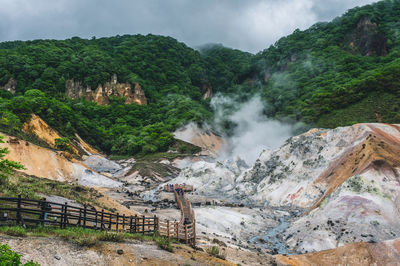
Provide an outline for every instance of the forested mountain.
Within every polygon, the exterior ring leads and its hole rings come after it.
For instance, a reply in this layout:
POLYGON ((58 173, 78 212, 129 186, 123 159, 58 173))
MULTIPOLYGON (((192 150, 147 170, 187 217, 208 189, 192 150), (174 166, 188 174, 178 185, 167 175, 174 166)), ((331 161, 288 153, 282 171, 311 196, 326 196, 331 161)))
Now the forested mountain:
POLYGON ((355 8, 328 23, 318 23, 304 31, 297 30, 292 34, 277 41, 274 45, 255 55, 217 45, 207 45, 195 50, 170 37, 151 35, 128 35, 86 40, 76 37, 65 40, 49 40, 0 42, 0 107, 0 126, 2 131, 18 134, 23 123, 34 113, 41 117, 64 136, 73 138, 75 133, 107 153, 124 154, 128 155, 168 150, 174 141, 171 132, 188 121, 202 122, 213 118, 207 97, 202 96, 208 91, 247 96, 259 93, 265 104, 266 115, 280 119, 287 119, 324 127, 333 127, 360 122, 400 122, 400 97, 399 93, 400 77, 400 0, 385 0, 374 4, 355 8), (73 79, 89 90, 110 81, 115 73, 118 77, 118 81, 131 84, 139 84, 143 89, 148 105, 125 104, 122 97, 110 97, 108 105, 99 105, 86 99, 73 99, 66 97, 66 82, 73 79))
POLYGON ((126 35, 114 37, 88 40, 75 37, 67 40, 45 40, 5 42, 0 44, 0 84, 3 88, 0 99, 1 125, 2 130, 15 134, 20 131, 22 124, 29 119, 31 113, 37 114, 63 135, 73 138, 75 131, 89 142, 107 153, 127 154, 150 153, 157 151, 166 151, 174 142, 171 132, 188 121, 203 122, 211 117, 207 99, 203 100, 202 94, 213 87, 221 89, 234 83, 239 72, 233 62, 241 62, 245 60, 248 67, 251 54, 218 46, 205 49, 203 54, 170 37, 150 35, 126 35), (115 73, 118 77, 118 81, 132 84, 137 83, 143 88, 148 105, 126 104, 121 97, 109 97, 110 105, 102 106, 84 99, 71 99, 65 96, 67 80, 76 80, 81 82, 82 87, 93 88, 110 80, 115 73), (210 53, 220 54, 214 58, 210 53), (223 70, 224 78, 218 72, 223 70))
POLYGON ((297 30, 292 34, 279 40, 273 45, 256 55, 252 61, 252 75, 262 81, 262 94, 267 106, 267 114, 276 117, 289 117, 295 120, 300 120, 323 127, 333 127, 352 124, 358 122, 370 122, 377 121, 400 123, 400 94, 400 0, 386 0, 362 7, 358 7, 350 10, 345 14, 328 23, 318 23, 304 31, 297 30))

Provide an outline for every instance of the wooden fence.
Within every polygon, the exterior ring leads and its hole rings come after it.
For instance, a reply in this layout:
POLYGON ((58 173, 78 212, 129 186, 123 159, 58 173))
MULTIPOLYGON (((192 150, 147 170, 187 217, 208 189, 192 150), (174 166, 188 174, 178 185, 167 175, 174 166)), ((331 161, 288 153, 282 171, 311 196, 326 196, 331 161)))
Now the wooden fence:
POLYGON ((195 244, 195 223, 192 223, 184 225, 179 222, 161 222, 157 216, 129 216, 107 212, 103 210, 99 211, 94 208, 83 204, 83 208, 71 205, 67 203, 62 204, 58 203, 40 200, 25 199, 20 197, 14 198, 0 197, 0 225, 9 225, 18 224, 24 226, 35 226, 41 224, 56 226, 62 228, 79 226, 80 227, 102 230, 119 231, 133 233, 149 234, 158 233, 169 238, 171 237, 183 240, 187 243, 195 244))
POLYGON ((195 221, 189 224, 184 224, 180 222, 176 221, 169 221, 165 222, 159 222, 159 234, 168 237, 168 239, 173 238, 184 240, 187 244, 189 243, 193 245, 195 245, 196 234, 195 227, 195 221))
POLYGON ((38 200, 26 199, 20 197, 16 198, 8 198, 0 197, 0 222, 2 225, 7 224, 17 224, 27 226, 31 225, 46 224, 56 226, 63 228, 77 226, 94 229, 118 231, 147 234, 156 232, 158 227, 158 218, 155 216, 150 217, 142 216, 127 216, 103 211, 105 210, 97 211, 95 208, 86 206, 80 207, 70 205, 38 200), (50 206, 50 208, 45 207, 50 206))

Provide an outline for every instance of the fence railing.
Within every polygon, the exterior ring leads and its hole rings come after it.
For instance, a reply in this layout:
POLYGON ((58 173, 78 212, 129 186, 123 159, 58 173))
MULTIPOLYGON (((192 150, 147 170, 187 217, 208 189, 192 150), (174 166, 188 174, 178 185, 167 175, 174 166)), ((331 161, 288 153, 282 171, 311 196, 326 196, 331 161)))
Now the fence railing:
POLYGON ((24 226, 49 225, 57 226, 61 228, 76 227, 76 226, 100 230, 119 231, 132 233, 151 234, 157 232, 161 235, 175 238, 183 240, 187 243, 195 244, 195 222, 183 225, 181 222, 161 222, 156 215, 152 216, 127 216, 123 214, 107 212, 103 210, 99 211, 92 207, 85 205, 81 207, 69 204, 67 202, 63 204, 41 200, 26 199, 19 196, 18 198, 4 197, 0 197, 0 225, 11 225, 16 224, 24 226))
POLYGON ((57 226, 63 228, 77 226, 94 229, 118 231, 123 231, 133 233, 140 233, 144 234, 157 232, 159 218, 155 216, 145 217, 147 216, 127 216, 123 214, 107 212, 103 210, 99 211, 94 208, 83 204, 83 208, 66 203, 62 204, 58 203, 40 200, 25 199, 20 197, 16 198, 8 198, 0 197, 0 220, 1 224, 12 224, 14 223, 27 226, 32 225, 45 224, 57 226))
POLYGON ((160 235, 167 236, 169 240, 169 238, 174 238, 183 240, 187 243, 195 244, 196 235, 195 226, 195 221, 191 222, 193 223, 186 224, 176 221, 168 221, 166 222, 159 222, 159 231, 160 235))

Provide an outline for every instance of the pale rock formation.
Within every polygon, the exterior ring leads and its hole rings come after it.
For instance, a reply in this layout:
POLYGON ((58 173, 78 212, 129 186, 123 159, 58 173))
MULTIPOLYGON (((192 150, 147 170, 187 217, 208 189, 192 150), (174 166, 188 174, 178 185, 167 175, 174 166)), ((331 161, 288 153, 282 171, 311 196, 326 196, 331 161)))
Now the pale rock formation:
POLYGON ((109 104, 109 97, 112 96, 125 97, 125 104, 137 103, 141 105, 148 103, 143 90, 139 84, 135 83, 133 91, 130 83, 118 83, 116 74, 114 74, 109 82, 102 85, 100 84, 94 91, 89 87, 84 88, 82 85, 82 82, 71 79, 66 81, 66 96, 73 99, 84 98, 89 101, 93 101, 101 105, 105 105, 109 104))
POLYGON ((204 85, 203 87, 203 91, 205 91, 205 93, 203 95, 203 99, 205 100, 213 97, 213 93, 212 88, 210 85, 204 85))
POLYGON ((216 156, 222 149, 226 143, 222 137, 218 136, 210 130, 205 129, 205 130, 198 128, 196 124, 191 123, 181 128, 174 132, 175 138, 179 139, 192 144, 196 146, 201 147, 203 151, 202 153, 206 155, 211 155, 216 156))
POLYGON ((8 82, 3 86, 0 86, 0 90, 4 90, 9 92, 13 94, 15 94, 16 90, 17 82, 12 78, 10 78, 8 82))

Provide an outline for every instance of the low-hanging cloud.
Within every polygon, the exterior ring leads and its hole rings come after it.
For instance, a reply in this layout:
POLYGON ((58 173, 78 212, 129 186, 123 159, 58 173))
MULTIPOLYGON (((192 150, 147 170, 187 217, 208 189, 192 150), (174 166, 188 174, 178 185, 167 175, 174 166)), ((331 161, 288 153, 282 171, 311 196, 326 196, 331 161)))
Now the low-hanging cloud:
POLYGON ((341 14, 349 8, 374 2, 374 0, 329 0, 325 1, 311 0, 222 0, 218 1, 212 0, 117 0, 111 1, 97 0, 0 0, 0 41, 36 39, 41 38, 62 39, 77 36, 89 38, 93 36, 100 37, 127 34, 144 34, 151 33, 171 36, 193 47, 207 43, 222 43, 226 46, 253 52, 257 52, 266 48, 285 35, 289 34, 297 28, 304 29, 319 21, 327 21, 341 14))

